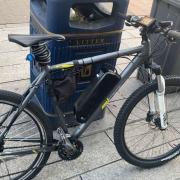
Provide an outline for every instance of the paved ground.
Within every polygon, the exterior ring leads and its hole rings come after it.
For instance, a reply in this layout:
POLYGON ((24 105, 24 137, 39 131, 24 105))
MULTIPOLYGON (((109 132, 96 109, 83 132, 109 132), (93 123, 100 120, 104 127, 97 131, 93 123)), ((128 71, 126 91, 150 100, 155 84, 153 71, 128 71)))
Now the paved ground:
MULTIPOLYGON (((136 73, 134 73, 119 92, 115 96, 106 111, 105 117, 101 120, 94 123, 91 126, 82 138, 84 145, 84 151, 81 157, 75 161, 69 162, 60 161, 52 164, 51 163, 59 160, 57 154, 53 153, 50 158, 49 163, 35 179, 39 180, 43 179, 52 180, 60 179, 81 180, 111 180, 109 179, 118 180, 122 179, 135 180, 148 180, 152 179, 157 180, 161 179, 166 180, 172 179, 173 180, 180 178, 180 171, 179 169, 180 157, 173 161, 162 167, 149 170, 144 170, 133 166, 125 162, 116 152, 113 141, 113 128, 116 116, 121 106, 129 95, 140 85, 140 82, 136 80, 136 73)), ((7 35, 10 33, 28 33, 29 24, 26 23, 28 19, 26 15, 28 11, 26 7, 28 6, 26 0, 21 0, 21 4, 17 5, 14 0, 0 0, 0 18, 0 25, 0 50, 0 88, 17 92, 22 92, 25 87, 29 84, 29 64, 24 60, 29 49, 22 48, 15 44, 7 42, 7 35), (8 7, 18 7, 12 9, 13 13, 6 17, 7 12, 5 9, 8 7), (17 21, 17 13, 19 17, 21 17, 19 21, 17 21), (21 24, 11 24, 15 23, 21 22, 21 24), (17 10, 19 8, 25 12, 17 10)), ((125 27, 126 30, 123 34, 121 48, 132 47, 140 43, 140 39, 138 33, 138 31, 131 28, 125 27)), ((127 60, 119 59, 117 65, 118 71, 121 71, 126 66, 128 62, 127 60)), ((139 0, 132 0, 129 11, 137 14, 133 9, 138 5, 139 0)), ((138 12, 140 14, 149 13, 149 11, 145 11, 140 5, 138 12)))
POLYGON ((21 23, 28 22, 29 20, 29 2, 31 1, 23 0, 0 0, 0 24, 15 23, 21 23))
MULTIPOLYGON (((31 1, 23 0, 0 0, 0 24, 21 23, 25 23, 29 21, 29 2, 31 1)), ((152 4, 152 0, 130 0, 129 13, 131 13, 139 15, 144 15, 149 14, 152 4)))

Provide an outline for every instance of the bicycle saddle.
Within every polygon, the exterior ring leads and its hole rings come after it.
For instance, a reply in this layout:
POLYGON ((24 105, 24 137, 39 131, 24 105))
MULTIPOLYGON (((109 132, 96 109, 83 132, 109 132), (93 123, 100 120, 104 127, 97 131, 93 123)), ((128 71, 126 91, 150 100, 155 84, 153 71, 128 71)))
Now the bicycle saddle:
POLYGON ((27 35, 13 34, 9 34, 8 37, 9 41, 12 42, 16 43, 24 47, 29 47, 39 43, 40 42, 42 42, 52 40, 61 41, 65 40, 65 37, 61 35, 56 34, 54 35, 43 34, 35 35, 27 35))

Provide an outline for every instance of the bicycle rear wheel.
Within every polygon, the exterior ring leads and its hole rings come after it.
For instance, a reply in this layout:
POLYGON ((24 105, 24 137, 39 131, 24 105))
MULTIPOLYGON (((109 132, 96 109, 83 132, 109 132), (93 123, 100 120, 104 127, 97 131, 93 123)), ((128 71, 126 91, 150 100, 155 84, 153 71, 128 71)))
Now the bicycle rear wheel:
POLYGON ((156 91, 158 87, 157 82, 150 83, 143 86, 136 90, 128 99, 123 106, 117 117, 114 130, 114 139, 116 148, 119 153, 125 160, 134 165, 144 168, 150 168, 162 165, 167 162, 178 156, 180 152, 180 78, 176 77, 166 78, 166 91, 165 96, 167 115, 168 126, 166 130, 160 130, 160 124, 159 112, 157 104, 157 100, 156 91), (150 108, 149 104, 151 95, 154 94, 155 100, 154 98, 156 112, 154 113, 153 117, 149 117, 149 112, 150 108))
MULTIPOLYGON (((0 178, 7 179, 19 179, 17 180, 31 179, 36 176, 46 163, 49 157, 50 152, 37 151, 40 149, 47 146, 47 145, 51 145, 52 139, 52 135, 50 130, 47 125, 46 118, 44 115, 35 104, 30 103, 23 111, 16 120, 4 139, 4 146, 2 143, 0 146, 1 151, 0 154, 0 178)), ((9 92, 5 91, 0 91, 0 123, 6 115, 8 117, 6 120, 0 127, 0 132, 2 132, 12 117, 14 112, 10 115, 9 115, 12 110, 12 108, 16 109, 21 100, 21 96, 14 93, 9 92)))

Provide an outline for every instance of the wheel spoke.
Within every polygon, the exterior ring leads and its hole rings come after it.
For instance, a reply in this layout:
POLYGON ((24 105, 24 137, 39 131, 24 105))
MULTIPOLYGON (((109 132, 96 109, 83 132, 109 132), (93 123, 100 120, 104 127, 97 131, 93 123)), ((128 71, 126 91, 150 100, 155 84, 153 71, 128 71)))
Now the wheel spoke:
MULTIPOLYGON (((4 145, 3 142, 0 146, 1 151, 0 156, 0 178, 13 179, 26 179, 32 175, 32 177, 36 174, 36 170, 40 165, 43 166, 49 156, 45 157, 45 154, 51 152, 52 149, 47 148, 47 141, 46 130, 44 130, 44 127, 38 117, 30 111, 26 110, 21 113, 15 121, 6 135, 4 139, 4 145)), ((4 130, 10 122, 13 111, 17 109, 14 105, 15 103, 12 104, 8 102, 7 104, 0 101, 0 114, 1 122, 4 122, 0 128, 0 133, 4 130)), ((0 96, 1 98, 1 93, 0 96)))
POLYGON ((39 148, 39 145, 28 145, 26 146, 21 146, 9 147, 5 147, 4 150, 9 149, 15 149, 24 148, 33 147, 37 147, 38 146, 39 148))
MULTIPOLYGON (((20 157, 32 154, 38 154, 36 153, 41 152, 40 149, 41 148, 37 149, 28 149, 24 150, 14 151, 13 152, 9 151, 1 153, 0 152, 0 156, 3 156, 1 157, 6 156, 12 156, 20 157)), ((0 159, 0 162, 4 162, 1 160, 4 160, 4 158, 2 159, 0 159)), ((13 157, 11 158, 15 159, 13 157)), ((11 157, 7 157, 9 158, 11 157)))

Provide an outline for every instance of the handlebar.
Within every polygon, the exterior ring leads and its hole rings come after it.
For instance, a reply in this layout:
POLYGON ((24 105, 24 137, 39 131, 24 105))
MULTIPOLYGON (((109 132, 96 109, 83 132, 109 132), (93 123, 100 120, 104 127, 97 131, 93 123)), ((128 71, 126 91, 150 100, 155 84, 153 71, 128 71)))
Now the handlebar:
POLYGON ((171 40, 180 40, 180 32, 173 30, 172 31, 173 26, 173 22, 171 21, 158 21, 155 19, 150 17, 144 16, 146 17, 141 17, 128 15, 125 19, 126 21, 126 25, 136 27, 143 27, 145 29, 146 33, 152 34, 155 33, 159 33, 163 34, 163 35, 171 40))

